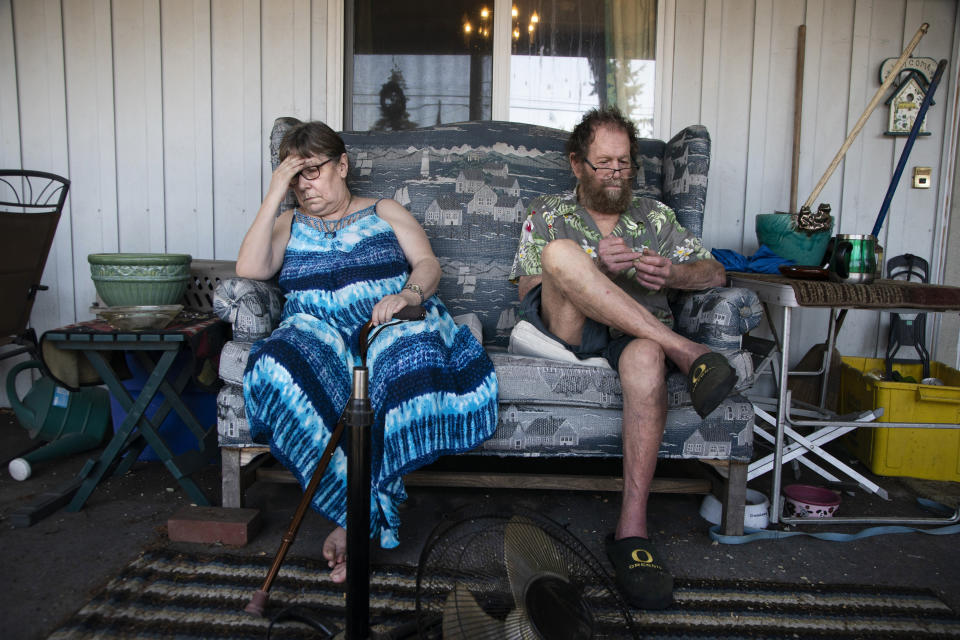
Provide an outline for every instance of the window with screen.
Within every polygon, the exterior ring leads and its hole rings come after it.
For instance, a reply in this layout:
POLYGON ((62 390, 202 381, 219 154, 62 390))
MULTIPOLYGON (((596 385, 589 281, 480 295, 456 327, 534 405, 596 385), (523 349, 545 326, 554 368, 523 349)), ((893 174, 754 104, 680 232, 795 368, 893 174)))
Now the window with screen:
POLYGON ((484 2, 473 0, 421 0, 415 3, 400 3, 389 0, 348 0, 345 126, 354 130, 396 130, 458 121, 491 119, 493 103, 506 104, 510 120, 570 129, 590 107, 617 105, 636 122, 642 136, 653 133, 655 77, 656 0, 528 0, 484 2), (497 72, 509 75, 509 95, 493 95, 495 54, 510 62, 497 72), (509 12, 510 29, 497 31, 506 37, 494 38, 496 11, 509 12))

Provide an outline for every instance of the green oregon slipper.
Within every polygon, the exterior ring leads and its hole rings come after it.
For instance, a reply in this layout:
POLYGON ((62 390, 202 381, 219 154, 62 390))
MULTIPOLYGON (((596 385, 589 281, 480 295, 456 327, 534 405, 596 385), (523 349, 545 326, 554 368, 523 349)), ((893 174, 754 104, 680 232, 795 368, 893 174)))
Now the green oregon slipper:
POLYGON ((661 556, 655 549, 650 540, 642 537, 628 537, 616 541, 611 533, 605 541, 606 553, 614 569, 616 582, 622 594, 631 605, 640 609, 655 610, 665 609, 673 603, 673 578, 665 566, 661 556))
POLYGON ((700 417, 704 418, 716 408, 733 390, 737 382, 737 375, 724 356, 714 352, 709 352, 697 358, 691 366, 688 379, 692 404, 700 417))

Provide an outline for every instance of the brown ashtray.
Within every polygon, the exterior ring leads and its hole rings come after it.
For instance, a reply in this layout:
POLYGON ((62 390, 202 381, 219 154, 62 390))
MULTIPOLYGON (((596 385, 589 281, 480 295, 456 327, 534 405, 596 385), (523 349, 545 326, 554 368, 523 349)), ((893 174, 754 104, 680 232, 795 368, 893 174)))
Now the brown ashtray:
POLYGON ((822 267, 809 265, 780 265, 778 268, 782 275, 790 278, 816 280, 829 280, 829 273, 828 269, 822 267))

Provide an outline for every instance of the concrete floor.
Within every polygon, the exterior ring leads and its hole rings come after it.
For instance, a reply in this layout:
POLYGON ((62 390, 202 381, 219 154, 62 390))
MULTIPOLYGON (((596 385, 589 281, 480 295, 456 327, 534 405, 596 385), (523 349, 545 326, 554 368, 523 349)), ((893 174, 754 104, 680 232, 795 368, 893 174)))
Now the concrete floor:
MULTIPOLYGON (((295 486, 259 483, 248 491, 248 506, 261 509, 265 527, 244 549, 168 542, 165 521, 189 501, 160 463, 139 463, 126 475, 106 481, 93 494, 84 509, 76 513, 59 511, 30 528, 13 528, 8 514, 44 493, 66 485, 88 457, 82 454, 37 466, 33 478, 18 483, 0 468, 0 563, 4 584, 0 607, 0 628, 6 640, 44 639, 144 548, 159 544, 187 550, 273 556, 300 496, 295 486)), ((935 536, 916 533, 879 536, 843 543, 801 537, 739 545, 720 545, 709 540, 706 523, 699 515, 700 495, 653 495, 649 509, 653 530, 676 576, 742 579, 807 583, 908 585, 929 587, 960 614, 960 554, 956 554, 957 535, 935 536)), ((402 509, 401 546, 392 551, 375 550, 372 562, 416 563, 422 546, 435 524, 450 512, 462 506, 519 503, 562 522, 602 559, 602 539, 614 526, 618 510, 618 495, 609 493, 465 490, 438 488, 410 488, 410 498, 402 509)), ((842 515, 926 515, 914 506, 915 487, 889 477, 881 480, 894 499, 888 503, 859 491, 843 497, 842 515)), ((331 525, 310 512, 290 555, 320 557, 320 545, 331 525)), ((8 459, 31 444, 8 410, 0 410, 0 460, 8 459)), ((196 476, 212 500, 219 501, 219 472, 213 464, 196 476)), ((958 495, 957 483, 934 483, 923 490, 958 495)), ((762 477, 750 485, 762 491, 769 491, 762 477)), ((835 527, 805 528, 812 531, 850 531, 835 527)), ((677 472, 676 465, 662 465, 665 473, 677 472)), ((800 481, 817 484, 809 472, 800 481)))

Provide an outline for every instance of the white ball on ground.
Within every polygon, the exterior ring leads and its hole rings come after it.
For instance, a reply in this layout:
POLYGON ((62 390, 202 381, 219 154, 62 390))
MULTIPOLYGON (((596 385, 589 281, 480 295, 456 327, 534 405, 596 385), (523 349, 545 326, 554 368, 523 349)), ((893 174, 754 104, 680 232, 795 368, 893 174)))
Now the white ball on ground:
POLYGON ((11 477, 18 481, 23 481, 30 477, 32 473, 32 469, 30 464, 25 458, 16 458, 9 463, 8 468, 11 477))

